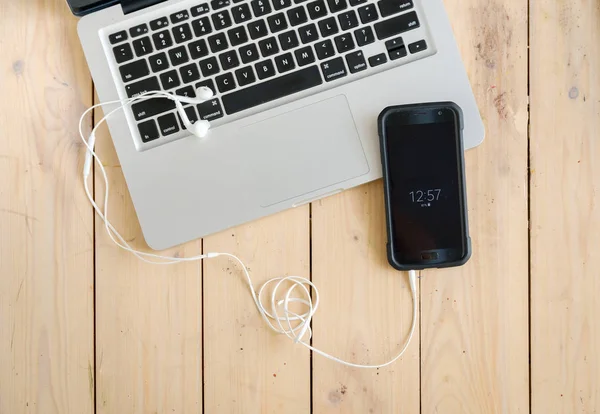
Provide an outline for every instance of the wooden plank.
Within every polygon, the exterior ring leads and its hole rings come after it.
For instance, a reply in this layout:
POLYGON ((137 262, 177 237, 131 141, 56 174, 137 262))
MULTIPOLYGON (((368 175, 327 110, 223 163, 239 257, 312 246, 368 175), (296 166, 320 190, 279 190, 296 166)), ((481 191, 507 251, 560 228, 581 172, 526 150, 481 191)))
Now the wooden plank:
MULTIPOLYGON (((268 328, 257 311, 240 268, 228 258, 219 257, 204 262, 204 279, 205 413, 241 413, 245 414, 262 413, 293 413, 304 414, 310 411, 310 353, 305 347, 295 344, 286 337, 275 334, 268 328)), ((247 265, 256 288, 270 278, 287 275, 309 278, 309 209, 305 206, 262 219, 207 238, 204 242, 205 252, 225 252, 237 255, 247 265)))
POLYGON ((531 3, 531 303, 532 413, 592 413, 600 410, 600 357, 597 352, 600 341, 600 284, 598 280, 600 265, 600 149, 598 142, 600 136, 600 4, 597 0, 542 0, 531 3))
MULTIPOLYGON (((319 290, 322 301, 313 321, 313 346, 350 362, 365 364, 379 364, 390 359, 399 351, 409 330, 412 314, 412 304, 407 275, 390 268, 386 259, 384 206, 381 180, 314 203, 312 210, 312 279, 319 290)), ((313 408, 315 413, 419 413, 419 333, 417 328, 414 339, 402 359, 389 367, 376 370, 348 368, 317 355, 313 356, 313 408)))
POLYGON ((529 410, 528 375, 528 250, 527 215, 527 0, 508 1, 448 0, 446 4, 455 33, 486 127, 486 139, 481 146, 466 153, 468 198, 473 255, 467 266, 446 270, 425 271, 422 278, 421 361, 422 382, 421 395, 423 413, 525 413, 529 410))
MULTIPOLYGON (((109 238, 101 221, 96 219, 96 303, 97 413, 189 413, 202 411, 202 266, 199 262, 170 265, 155 265, 144 263, 131 254, 116 247, 109 238)), ((143 238, 109 134, 105 126, 98 135, 97 150, 106 166, 110 182, 110 220, 130 244, 139 249, 148 251, 143 238)), ((188 257, 201 254, 201 239, 161 253, 175 257, 188 257)), ((103 181, 96 167, 96 200, 103 199, 103 181)), ((102 117, 100 111, 96 116, 96 121, 102 117)))
POLYGON ((93 309, 93 239, 92 212, 81 186, 82 153, 77 129, 82 110, 92 102, 91 81, 78 42, 75 20, 62 0, 34 0, 26 2, 0 1, 0 51, 0 89, 4 97, 0 100, 0 413, 13 414, 33 412, 54 413, 93 413, 94 388, 93 309))

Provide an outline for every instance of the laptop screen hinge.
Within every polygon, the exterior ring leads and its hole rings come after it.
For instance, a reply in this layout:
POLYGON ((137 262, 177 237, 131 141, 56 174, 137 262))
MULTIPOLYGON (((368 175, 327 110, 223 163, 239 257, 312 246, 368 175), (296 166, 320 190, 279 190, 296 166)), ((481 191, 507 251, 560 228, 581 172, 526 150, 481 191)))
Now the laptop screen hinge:
POLYGON ((132 13, 137 11, 154 5, 163 2, 167 0, 121 0, 121 4, 124 14, 132 13))

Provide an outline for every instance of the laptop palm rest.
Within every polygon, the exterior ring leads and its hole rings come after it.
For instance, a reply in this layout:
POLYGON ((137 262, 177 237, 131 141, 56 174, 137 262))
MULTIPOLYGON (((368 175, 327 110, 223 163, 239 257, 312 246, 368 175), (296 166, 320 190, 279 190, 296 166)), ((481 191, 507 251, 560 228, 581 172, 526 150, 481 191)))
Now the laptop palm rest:
POLYGON ((245 138, 241 141, 253 147, 247 150, 262 156, 245 157, 243 171, 249 172, 256 181, 252 186, 257 192, 261 207, 266 207, 313 193, 367 173, 369 168, 346 97, 342 94, 332 98, 276 116, 242 128, 240 132, 245 138), (328 121, 319 123, 312 120, 324 120, 328 121))

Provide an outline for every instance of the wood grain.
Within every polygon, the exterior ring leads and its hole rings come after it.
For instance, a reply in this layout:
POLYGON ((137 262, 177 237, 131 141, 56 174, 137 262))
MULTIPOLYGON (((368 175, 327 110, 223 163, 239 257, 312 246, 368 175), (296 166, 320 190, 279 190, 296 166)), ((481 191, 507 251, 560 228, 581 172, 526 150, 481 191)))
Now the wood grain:
POLYGON ((64 2, 59 0, 36 0, 21 2, 2 0, 0 4, 0 90, 2 94, 0 101, 0 414, 30 413, 93 413, 94 368, 93 349, 93 251, 92 212, 81 188, 82 151, 77 132, 77 122, 84 107, 91 103, 91 82, 76 35, 76 21, 70 14, 64 2))
MULTIPOLYGON (((404 342, 409 331, 412 314, 412 302, 406 274, 395 271, 388 265, 386 255, 386 237, 382 183, 377 181, 314 203, 312 209, 312 279, 319 289, 322 301, 313 321, 313 346, 348 361, 363 364, 380 364, 394 357, 404 342)), ((419 413, 419 332, 417 327, 414 339, 402 359, 389 367, 375 370, 348 368, 317 355, 313 356, 313 409, 315 413, 419 413)))
MULTIPOLYGON (((143 263, 131 254, 116 247, 108 237, 102 222, 96 219, 96 346, 97 368, 97 413, 191 413, 202 412, 202 270, 199 262, 164 266, 143 263)), ((98 134, 97 148, 109 175, 110 185, 109 220, 136 249, 147 250, 109 134, 105 128, 98 134)), ((161 253, 172 256, 187 257, 201 253, 201 239, 161 253)), ((96 200, 103 199, 104 185, 97 167, 96 182, 96 200)), ((102 117, 98 112, 96 120, 102 117)))
POLYGON ((544 0, 531 3, 531 289, 532 413, 592 413, 600 410, 600 318, 600 281, 600 145, 600 3, 595 0, 544 0))
POLYGON ((465 267, 424 272, 421 281, 422 334, 421 339, 421 397, 423 413, 525 413, 529 410, 528 375, 528 287, 527 180, 527 0, 510 1, 448 0, 446 4, 455 33, 486 127, 486 139, 481 146, 466 153, 468 197, 473 256, 465 267))
MULTIPOLYGON (((308 349, 272 332, 266 325, 257 311, 240 268, 229 259, 220 257, 204 262, 204 281, 205 413, 294 413, 303 414, 310 412, 310 355, 308 349)), ((309 278, 309 210, 307 205, 244 225, 205 239, 204 246, 205 252, 227 252, 237 255, 247 265, 256 289, 269 278, 287 275, 309 278)))

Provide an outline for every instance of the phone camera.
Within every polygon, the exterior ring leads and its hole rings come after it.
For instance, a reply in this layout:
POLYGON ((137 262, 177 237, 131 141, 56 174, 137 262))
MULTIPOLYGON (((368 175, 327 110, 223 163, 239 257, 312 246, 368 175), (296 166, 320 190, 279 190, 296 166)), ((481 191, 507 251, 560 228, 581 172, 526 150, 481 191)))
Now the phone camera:
POLYGON ((440 116, 444 113, 442 111, 438 111, 438 115, 440 116))

